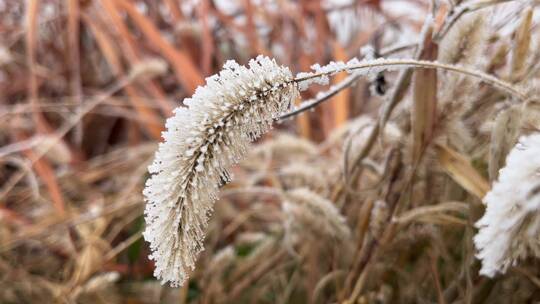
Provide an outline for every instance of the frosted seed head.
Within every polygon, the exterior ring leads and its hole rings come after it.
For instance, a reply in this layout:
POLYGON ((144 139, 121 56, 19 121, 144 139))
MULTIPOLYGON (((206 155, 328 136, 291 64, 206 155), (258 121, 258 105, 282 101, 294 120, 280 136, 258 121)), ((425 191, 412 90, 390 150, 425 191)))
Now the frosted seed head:
POLYGON ((247 149, 248 141, 255 139, 269 129, 267 125, 261 126, 261 120, 265 124, 289 109, 297 93, 283 85, 284 79, 292 79, 292 75, 288 69, 277 65, 275 61, 263 56, 249 61, 249 68, 244 67, 231 60, 226 62, 220 74, 208 77, 206 85, 198 88, 192 97, 184 100, 185 108, 179 108, 174 111, 175 115, 167 120, 163 143, 159 145, 153 164, 148 168, 151 175, 143 191, 146 203, 145 212, 146 229, 144 233, 145 240, 150 243, 151 253, 148 257, 155 261, 156 268, 154 274, 163 283, 168 283, 172 286, 181 286, 187 280, 189 271, 193 269, 198 256, 203 249, 204 235, 217 193, 219 185, 229 182, 231 178, 228 168, 242 158, 247 149), (265 94, 257 95, 265 82, 265 94), (211 149, 215 153, 206 153, 211 149))
POLYGON ((482 261, 482 267, 479 274, 492 277, 499 273, 505 273, 508 267, 529 256, 540 257, 540 249, 538 245, 538 235, 540 235, 540 216, 538 212, 540 208, 540 193, 534 191, 540 184, 540 177, 538 173, 540 169, 540 133, 522 137, 507 156, 505 166, 500 171, 498 179, 493 185, 491 190, 487 193, 483 200, 486 205, 485 215, 474 225, 480 229, 473 239, 478 252, 476 257, 482 261))

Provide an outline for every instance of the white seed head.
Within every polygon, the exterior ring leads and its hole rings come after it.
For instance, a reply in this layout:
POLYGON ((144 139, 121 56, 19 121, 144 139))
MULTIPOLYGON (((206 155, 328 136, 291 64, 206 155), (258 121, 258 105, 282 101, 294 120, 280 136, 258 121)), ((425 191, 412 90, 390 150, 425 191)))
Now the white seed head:
POLYGON ((149 167, 150 177, 143 192, 146 202, 145 214, 146 226, 144 237, 150 244, 151 254, 150 259, 154 260, 156 265, 154 275, 164 283, 169 281, 172 286, 182 285, 188 277, 188 272, 194 269, 198 255, 203 249, 203 243, 209 217, 218 194, 219 186, 230 181, 231 175, 228 171, 231 165, 238 162, 246 152, 249 142, 257 138, 271 128, 272 120, 290 109, 291 104, 298 95, 297 87, 288 68, 280 66, 273 60, 266 57, 260 56, 250 61, 247 67, 238 65, 235 61, 228 61, 221 72, 206 79, 206 85, 198 88, 192 98, 185 99, 184 103, 188 107, 181 107, 174 110, 175 115, 166 121, 166 130, 163 134, 164 142, 160 144, 153 163, 149 167), (280 88, 275 90, 269 88, 280 88))
POLYGON ((477 257, 482 260, 481 274, 492 277, 499 272, 504 273, 508 267, 529 256, 540 257, 540 134, 538 133, 520 138, 519 142, 509 154, 506 160, 506 166, 500 170, 498 179, 483 199, 487 209, 484 215, 476 224, 479 229, 478 233, 474 238, 475 245, 478 251, 477 257))

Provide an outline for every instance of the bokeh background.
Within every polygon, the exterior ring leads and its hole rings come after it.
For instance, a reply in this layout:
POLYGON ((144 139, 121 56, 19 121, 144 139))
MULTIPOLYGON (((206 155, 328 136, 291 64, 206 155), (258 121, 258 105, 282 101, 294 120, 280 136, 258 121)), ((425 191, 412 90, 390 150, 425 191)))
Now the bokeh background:
MULTIPOLYGON (((223 198, 218 202, 207 239, 207 247, 189 284, 177 290, 161 285, 152 277, 153 265, 147 258, 150 251, 140 235, 144 228, 142 188, 166 118, 209 76, 219 71, 226 60, 233 59, 243 64, 258 54, 271 56, 294 72, 308 71, 312 64, 359 57, 363 46, 370 44, 378 55, 411 55, 431 2, 422 0, 334 0, 322 1, 300 0, 202 0, 198 1, 172 0, 0 0, 0 303, 291 303, 330 302, 345 298, 333 289, 334 279, 344 275, 339 267, 341 250, 308 248, 296 252, 319 250, 319 256, 298 256, 279 246, 275 236, 280 234, 282 216, 279 201, 264 190, 279 183, 268 172, 282 169, 288 164, 307 159, 316 167, 321 160, 331 165, 320 182, 321 194, 330 191, 331 177, 339 174, 340 160, 328 160, 335 146, 341 146, 338 130, 360 114, 377 115, 382 100, 372 92, 374 84, 383 94, 396 78, 393 73, 376 83, 369 79, 359 81, 313 111, 281 123, 254 148, 249 159, 235 170, 236 181, 225 188, 223 198), (244 186, 251 186, 254 193, 242 193, 244 186)), ((451 269, 436 270, 453 259, 428 246, 424 237, 434 233, 430 227, 416 226, 409 238, 400 239, 396 246, 416 246, 411 254, 394 257, 392 261, 398 264, 417 259, 427 261, 422 273, 398 275, 389 281, 403 287, 404 303, 422 299, 427 303, 444 301, 439 281, 432 279, 440 275, 445 287, 451 288, 451 269)), ((358 297, 361 303, 392 303, 400 293, 390 284, 370 287, 358 297)), ((503 22, 517 24, 522 7, 516 3, 499 12, 503 22)), ((435 10, 436 21, 441 23, 457 0, 439 3, 435 10)), ((315 86, 303 94, 304 98, 314 97, 323 87, 315 86)), ((454 286, 448 299, 471 290, 454 286)), ((353 230, 363 225, 352 215, 353 230)), ((478 284, 477 279, 456 284, 467 286, 478 284)), ((337 83, 347 76, 338 74, 331 82, 337 83)), ((536 290, 528 284, 526 290, 536 290)))

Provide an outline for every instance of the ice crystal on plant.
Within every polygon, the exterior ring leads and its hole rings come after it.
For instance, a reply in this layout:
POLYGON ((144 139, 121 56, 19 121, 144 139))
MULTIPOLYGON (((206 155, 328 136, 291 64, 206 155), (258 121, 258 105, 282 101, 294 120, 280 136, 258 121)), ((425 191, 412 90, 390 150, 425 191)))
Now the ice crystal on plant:
POLYGON ((208 221, 217 197, 219 186, 231 180, 230 166, 240 160, 246 152, 249 143, 267 131, 276 117, 289 110, 293 101, 298 95, 297 86, 288 68, 280 66, 268 57, 260 56, 250 61, 248 67, 242 66, 233 61, 228 61, 220 73, 206 79, 206 85, 198 88, 192 98, 185 99, 184 104, 188 107, 181 107, 174 110, 175 115, 167 120, 162 142, 149 169, 150 175, 143 193, 146 201, 145 218, 147 226, 143 236, 150 244, 151 253, 150 258, 155 261, 155 274, 163 283, 168 282, 173 286, 182 285, 195 265, 198 255, 203 249, 203 243, 208 221))
POLYGON ((341 61, 336 62, 332 61, 328 64, 324 66, 322 66, 318 63, 311 66, 311 69, 315 72, 304 72, 296 74, 296 78, 307 78, 299 82, 299 87, 300 91, 304 91, 311 85, 315 83, 322 85, 329 85, 329 76, 335 75, 337 73, 346 70, 349 65, 357 64, 359 62, 356 58, 352 58, 349 62, 345 63, 341 61))
POLYGON ((540 133, 520 138, 519 142, 512 150, 507 157, 505 167, 500 170, 498 180, 484 198, 487 209, 484 215, 475 225, 480 229, 474 240, 478 252, 477 257, 482 260, 481 274, 492 277, 499 272, 504 274, 509 266, 516 264, 518 260, 531 256, 540 257, 540 133))

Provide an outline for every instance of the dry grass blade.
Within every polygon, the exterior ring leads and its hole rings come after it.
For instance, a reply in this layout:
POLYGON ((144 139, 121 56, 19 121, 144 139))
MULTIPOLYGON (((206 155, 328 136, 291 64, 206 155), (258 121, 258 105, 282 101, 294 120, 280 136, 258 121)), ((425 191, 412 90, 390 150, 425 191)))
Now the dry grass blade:
MULTIPOLYGON (((109 67, 114 76, 122 77, 126 74, 122 66, 120 57, 113 41, 106 33, 101 25, 99 25, 97 21, 86 15, 83 15, 83 20, 90 28, 100 49, 109 65, 109 67)), ((152 109, 145 105, 138 89, 131 85, 127 85, 125 88, 126 92, 131 98, 129 99, 135 109, 140 115, 144 123, 145 128, 151 136, 157 139, 161 137, 162 127, 158 124, 161 120, 152 109)), ((144 60, 134 65, 129 73, 133 74, 136 69, 141 70, 139 66, 144 65, 144 60)), ((146 72, 143 71, 139 71, 138 74, 146 72)), ((131 77, 134 82, 136 77, 131 77)))
MULTIPOLYGON (((71 92, 75 102, 78 104, 82 104, 82 88, 80 72, 80 61, 79 38, 80 8, 78 0, 67 0, 68 20, 67 28, 68 32, 68 46, 70 74, 70 84, 71 92)), ((83 134, 82 123, 76 126, 73 133, 75 145, 79 148, 82 143, 83 134)))
POLYGON ((185 87, 188 92, 193 93, 198 86, 203 84, 203 77, 198 69, 186 53, 185 51, 176 48, 166 41, 155 27, 145 16, 138 12, 136 8, 128 1, 124 0, 115 0, 116 4, 124 9, 148 40, 157 47, 157 48, 161 53, 169 62, 174 69, 179 80, 185 87))
POLYGON ((176 22, 180 22, 181 21, 185 18, 183 13, 178 2, 174 0, 165 0, 164 2, 166 3, 167 7, 170 11, 172 15, 176 22))
POLYGON ((464 213, 468 212, 469 208, 469 204, 460 202, 444 202, 433 206, 424 206, 412 209, 407 211, 402 214, 395 217, 392 220, 398 223, 404 224, 417 221, 429 222, 431 218, 435 215, 446 215, 447 212, 453 212, 464 213))
POLYGON ((26 9, 27 30, 26 35, 27 59, 26 57, 27 63, 30 69, 29 89, 29 101, 33 108, 33 117, 38 129, 41 133, 45 133, 49 131, 50 127, 38 109, 38 92, 39 90, 37 76, 35 70, 37 64, 36 60, 37 38, 37 31, 38 29, 37 24, 41 0, 30 0, 26 9))
POLYGON ((438 158, 439 162, 453 180, 466 190, 481 200, 485 195, 489 189, 489 185, 483 176, 479 174, 477 170, 473 167, 468 159, 456 151, 455 151, 450 148, 443 145, 437 145, 438 158))
POLYGON ((54 207, 57 211, 59 216, 62 217, 65 215, 65 201, 62 194, 59 184, 53 172, 53 169, 47 160, 42 158, 40 160, 40 155, 42 155, 46 152, 35 153, 33 150, 29 149, 24 151, 24 154, 32 161, 34 168, 46 185, 54 207))
POLYGON ((96 20, 86 14, 82 14, 82 20, 88 27, 94 37, 99 48, 104 57, 108 63, 108 67, 111 71, 113 75, 121 75, 121 60, 112 39, 106 34, 102 26, 100 26, 96 20))
POLYGON ((266 259, 262 262, 257 264, 257 266, 250 271, 248 275, 241 280, 237 281, 234 287, 231 291, 229 296, 230 300, 234 300, 240 296, 242 292, 246 290, 258 280, 273 269, 280 261, 286 257, 286 252, 282 249, 278 249, 274 254, 266 259))
MULTIPOLYGON (((430 140, 435 126, 437 114, 437 70, 433 69, 416 69, 413 73, 413 105, 411 113, 411 120, 413 153, 413 162, 417 163, 420 159, 424 149, 430 140)), ((438 55, 438 50, 437 46, 433 40, 431 34, 433 30, 432 26, 428 24, 429 28, 425 29, 426 33, 422 52, 419 59, 426 60, 435 60, 438 55)))
MULTIPOLYGON (((334 116, 333 121, 334 122, 333 127, 334 128, 341 126, 345 124, 349 117, 349 113, 348 112, 350 107, 349 103, 349 99, 350 89, 343 90, 335 96, 335 100, 333 102, 333 112, 334 116)), ((338 42, 334 42, 334 56, 335 60, 340 61, 347 61, 347 55, 344 49, 338 42)), ((347 78, 343 73, 336 76, 335 81, 335 85, 347 78)))
POLYGON ((203 36, 202 49, 202 61, 201 59, 202 72, 206 75, 211 74, 212 63, 212 59, 215 53, 214 39, 212 35, 211 30, 209 23, 209 1, 203 0, 198 6, 198 13, 200 17, 202 25, 203 36))
POLYGON ((525 70, 530 48, 531 36, 531 31, 533 15, 533 11, 531 8, 527 8, 523 13, 521 22, 514 35, 515 35, 512 47, 511 68, 511 74, 514 79, 518 77, 522 77, 525 70))

